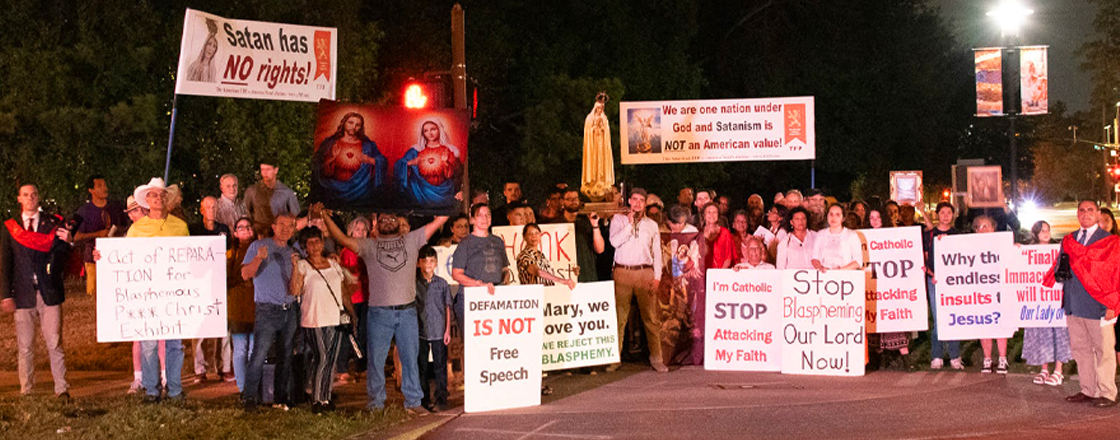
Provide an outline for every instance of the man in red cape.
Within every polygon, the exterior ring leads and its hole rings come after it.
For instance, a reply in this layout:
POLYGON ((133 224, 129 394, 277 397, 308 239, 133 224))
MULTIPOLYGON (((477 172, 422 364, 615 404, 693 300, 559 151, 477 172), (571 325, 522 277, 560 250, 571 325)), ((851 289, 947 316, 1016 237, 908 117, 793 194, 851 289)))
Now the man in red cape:
MULTIPOLYGON (((1081 228, 1065 237, 1061 244, 1061 255, 1069 260, 1069 279, 1063 280, 1063 308, 1066 314, 1072 353, 1078 365, 1080 392, 1065 399, 1071 403, 1086 402, 1100 408, 1116 406, 1117 388, 1115 381, 1116 360, 1114 322, 1106 322, 1116 318, 1120 302, 1120 255, 1116 252, 1120 246, 1120 237, 1114 236, 1098 227, 1099 209, 1095 201, 1083 200, 1078 205, 1077 217, 1081 228)), ((1056 264, 1045 276, 1044 285, 1051 288, 1055 282, 1056 264)))

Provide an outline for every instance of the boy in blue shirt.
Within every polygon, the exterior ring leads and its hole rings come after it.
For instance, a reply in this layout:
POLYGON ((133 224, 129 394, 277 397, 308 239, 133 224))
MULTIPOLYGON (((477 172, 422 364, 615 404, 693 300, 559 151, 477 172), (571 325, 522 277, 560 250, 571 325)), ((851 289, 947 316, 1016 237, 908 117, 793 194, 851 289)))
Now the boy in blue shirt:
POLYGON ((418 365, 420 372, 420 382, 423 393, 422 406, 432 412, 439 412, 447 409, 448 392, 447 387, 447 348, 450 341, 450 322, 449 318, 451 299, 449 286, 446 281, 434 273, 437 265, 436 251, 430 246, 424 246, 419 250, 417 266, 416 292, 419 322, 419 342, 418 365), (436 387, 433 400, 428 383, 434 378, 436 387), (429 370, 429 352, 433 359, 429 370))

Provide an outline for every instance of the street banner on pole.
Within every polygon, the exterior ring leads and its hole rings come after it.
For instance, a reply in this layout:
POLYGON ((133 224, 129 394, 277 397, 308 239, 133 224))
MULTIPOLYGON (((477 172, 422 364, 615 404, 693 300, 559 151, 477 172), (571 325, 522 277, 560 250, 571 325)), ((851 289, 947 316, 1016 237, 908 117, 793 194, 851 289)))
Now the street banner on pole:
POLYGON ((935 253, 937 331, 939 340, 947 341, 1010 337, 1016 330, 1013 306, 1009 306, 1012 302, 1004 290, 1002 257, 1008 254, 1014 238, 1010 231, 978 234, 945 235, 937 238, 935 253))
POLYGON ((277 23, 229 19, 197 10, 186 9, 176 81, 175 94, 274 100, 317 102, 321 99, 334 99, 336 86, 337 50, 337 29, 277 23))
POLYGON ((983 48, 974 50, 976 91, 977 95, 977 109, 976 116, 982 117, 991 116, 1000 116, 1004 115, 1003 102, 1002 57, 1001 48, 983 48))
POLYGON ((781 294, 785 272, 776 270, 752 270, 708 269, 707 274, 707 285, 704 366, 706 370, 733 371, 780 371, 782 364, 780 334, 782 322, 781 310, 782 300, 781 294))
POLYGON ((540 405, 540 389, 542 373, 542 321, 543 285, 524 285, 520 286, 498 286, 494 295, 490 295, 485 287, 469 287, 465 289, 465 337, 464 346, 465 412, 477 412, 540 405))
POLYGON ((203 338, 219 338, 227 336, 226 283, 226 238, 221 236, 196 237, 100 238, 95 242, 102 256, 97 263, 97 342, 111 342, 203 338))
POLYGON ((1048 288, 1042 285, 1043 277, 1055 264, 1058 259, 1060 244, 1047 244, 1045 245, 1009 246, 1004 249, 1009 252, 1003 257, 1004 290, 1009 297, 1013 312, 1008 314, 1009 323, 1016 327, 1066 327, 1065 313, 1062 307, 1063 290, 1060 283, 1048 288))
POLYGON ((1021 113, 1027 115, 1044 114, 1048 113, 1048 73, 1047 46, 1020 47, 1021 107, 1021 113))
POLYGON ((544 371, 549 371, 615 363, 620 362, 613 281, 577 283, 575 290, 571 290, 566 286, 545 286, 544 293, 542 361, 544 371))
POLYGON ((865 303, 863 298, 865 275, 862 270, 831 270, 824 272, 813 270, 784 270, 785 278, 782 289, 782 342, 781 373, 787 374, 846 376, 863 376, 865 371, 865 303))
MULTIPOLYGON (((547 258, 553 274, 564 279, 576 279, 575 269, 577 264, 574 224, 570 223, 557 223, 553 224, 540 224, 541 234, 539 248, 547 258)), ((519 284, 520 280, 517 268, 517 257, 524 245, 523 232, 524 226, 496 226, 491 229, 493 234, 500 237, 504 241, 512 279, 511 284, 519 284)))
POLYGON ((863 235, 868 257, 867 270, 871 273, 866 285, 867 333, 922 331, 928 330, 928 305, 925 292, 924 262, 920 226, 896 228, 866 229, 858 231, 863 235))
POLYGON ((699 162, 780 160, 815 160, 815 106, 813 96, 797 97, 711 100, 620 102, 620 138, 621 163, 626 164, 645 164, 699 162))

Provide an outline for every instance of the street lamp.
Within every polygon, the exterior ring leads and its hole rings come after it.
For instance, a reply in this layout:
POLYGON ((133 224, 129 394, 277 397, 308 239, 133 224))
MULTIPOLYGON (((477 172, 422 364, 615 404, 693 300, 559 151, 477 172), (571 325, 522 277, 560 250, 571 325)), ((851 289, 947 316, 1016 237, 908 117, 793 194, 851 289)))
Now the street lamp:
POLYGON ((1026 22, 1026 18, 1035 12, 1031 9, 1027 8, 1017 0, 1003 0, 996 8, 988 12, 986 15, 996 21, 1001 30, 1001 34, 1005 37, 1009 35, 1017 35, 1020 27, 1026 22))

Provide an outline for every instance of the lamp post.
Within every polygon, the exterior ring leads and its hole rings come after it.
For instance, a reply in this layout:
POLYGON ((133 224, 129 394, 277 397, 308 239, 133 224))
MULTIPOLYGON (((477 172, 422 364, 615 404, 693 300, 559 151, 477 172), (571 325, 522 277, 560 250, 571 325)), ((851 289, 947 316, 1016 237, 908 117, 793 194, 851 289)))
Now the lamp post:
MULTIPOLYGON (((1017 43, 1019 30, 1026 21, 1027 17, 1033 14, 1033 10, 1027 8, 1017 0, 1003 0, 992 10, 985 14, 995 20, 1001 31, 1001 36, 1006 43, 1017 43)), ((1017 134, 1015 128, 1016 113, 1008 111, 1009 123, 1008 135, 1010 146, 1010 159, 1011 201, 1012 205, 1017 207, 1018 189, 1017 144, 1017 134)), ((1013 90, 1011 94, 1015 101, 1018 97, 1018 90, 1013 90)))

